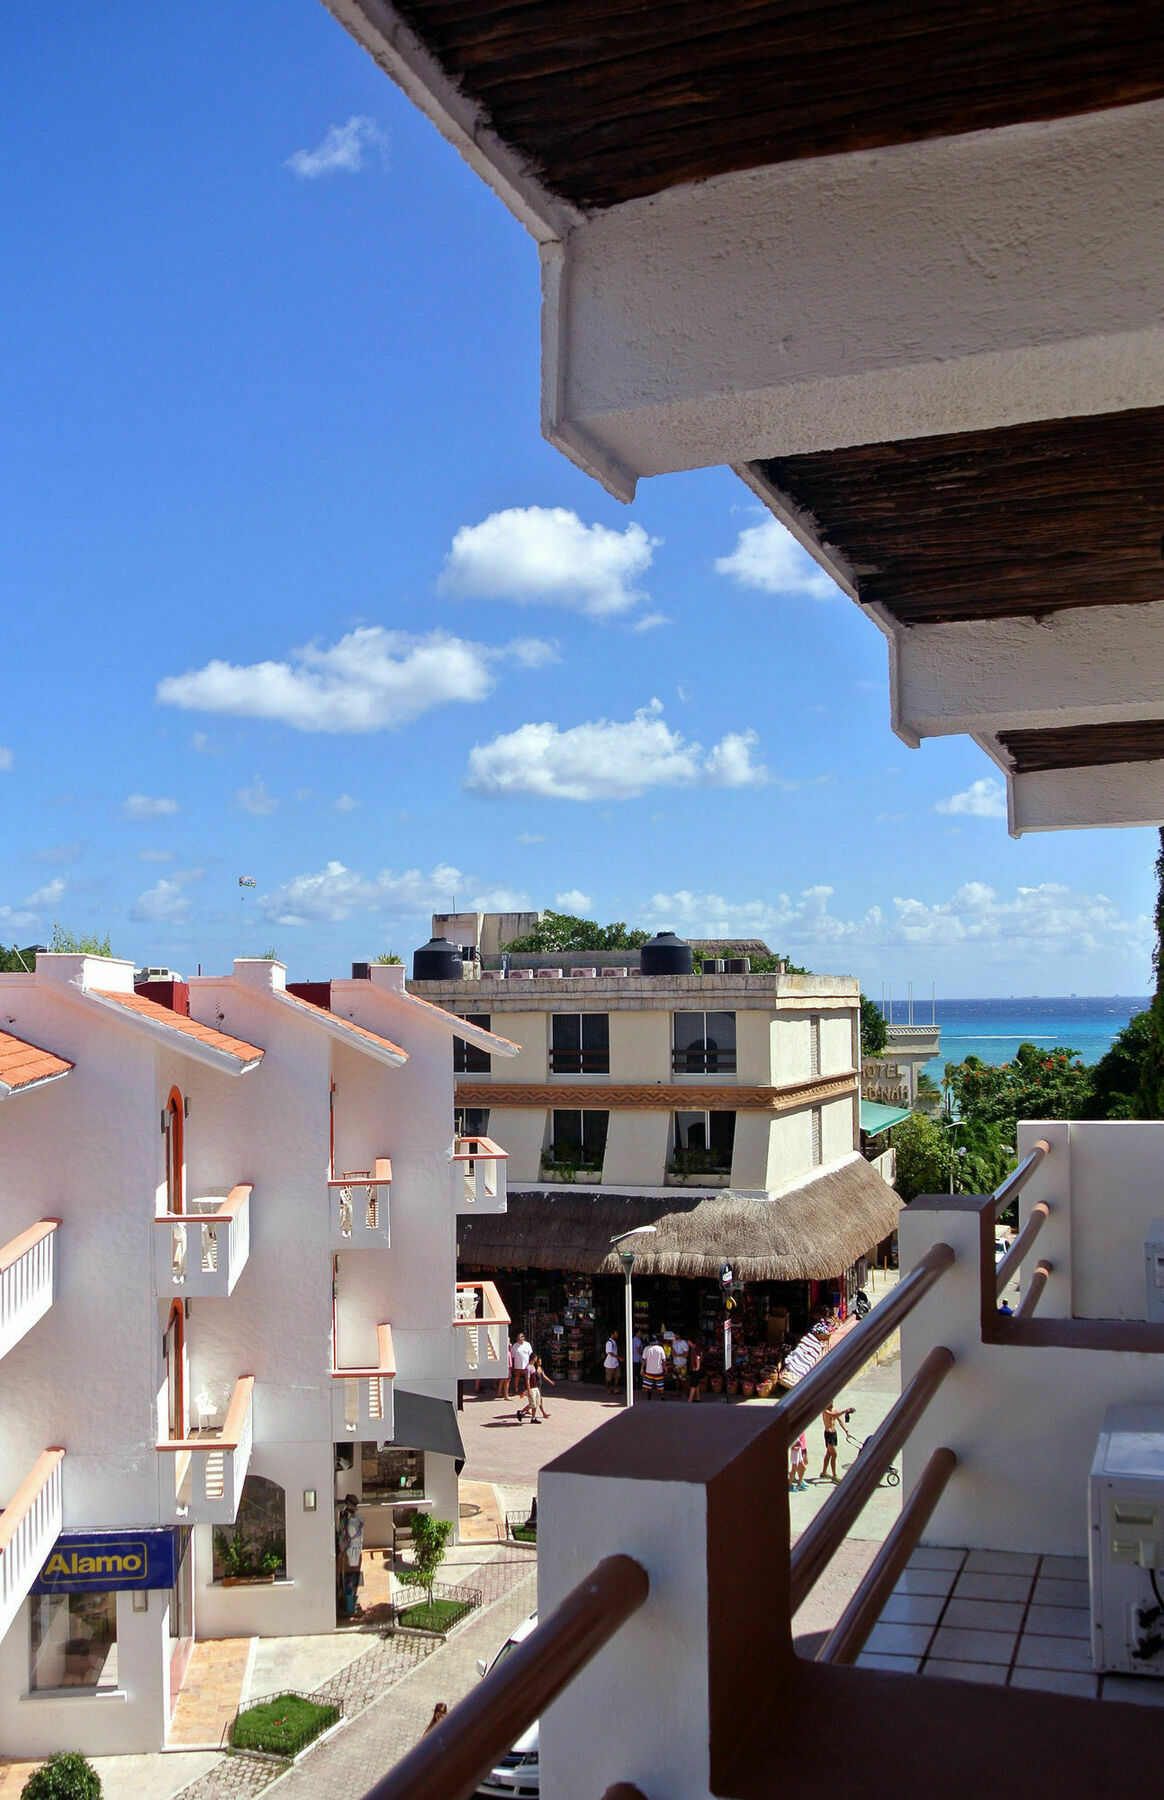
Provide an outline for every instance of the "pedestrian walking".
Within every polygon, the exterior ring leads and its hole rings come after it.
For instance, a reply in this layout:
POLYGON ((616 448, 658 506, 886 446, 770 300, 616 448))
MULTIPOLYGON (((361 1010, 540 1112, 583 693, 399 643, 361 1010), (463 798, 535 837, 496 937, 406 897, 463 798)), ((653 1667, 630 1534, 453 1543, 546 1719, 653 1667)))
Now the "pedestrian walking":
POLYGON ((657 1338, 652 1337, 643 1354, 643 1385, 645 1400, 649 1402, 657 1394, 661 1401, 664 1397, 664 1387, 666 1364, 665 1353, 657 1338))
POLYGON ((606 1389, 613 1393, 617 1393, 620 1362, 617 1330, 612 1330, 605 1344, 604 1363, 606 1389))
POLYGON ((688 1403, 701 1402, 702 1392, 704 1383, 703 1368, 704 1349, 701 1340, 698 1336, 690 1342, 688 1360, 688 1378, 687 1397, 688 1403))
POLYGON ((808 1459, 807 1436, 803 1431, 793 1442, 790 1447, 790 1458, 789 1491, 805 1491, 807 1486, 805 1479, 808 1459))
POLYGON ((675 1336, 672 1345, 672 1365, 675 1377, 676 1389, 681 1395, 686 1393, 687 1388, 690 1345, 681 1329, 675 1336))
POLYGON ((541 1357, 535 1352, 531 1358, 526 1371, 527 1387, 526 1405, 518 1415, 519 1419, 523 1417, 527 1408, 532 1422, 537 1423, 548 1416, 545 1410, 542 1389, 542 1384, 557 1385, 545 1372, 541 1357))
POLYGON ((837 1469, 838 1428, 843 1429, 850 1442, 854 1441, 847 1428, 851 1410, 839 1409, 831 1402, 822 1413, 822 1422, 824 1430, 824 1460, 819 1480, 830 1479, 835 1483, 841 1479, 837 1469))
POLYGON ((641 1334, 636 1330, 632 1339, 632 1383, 637 1388, 641 1382, 641 1367, 643 1347, 643 1340, 641 1334))

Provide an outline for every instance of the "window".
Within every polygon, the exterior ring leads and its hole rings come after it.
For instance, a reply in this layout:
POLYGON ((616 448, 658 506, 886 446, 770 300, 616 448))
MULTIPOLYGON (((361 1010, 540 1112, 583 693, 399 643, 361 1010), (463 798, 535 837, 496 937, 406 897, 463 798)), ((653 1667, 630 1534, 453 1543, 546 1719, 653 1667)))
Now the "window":
MULTIPOLYGON (((491 1073, 491 1058, 488 1052, 458 1037, 454 1038, 453 1065, 455 1073, 491 1073)), ((491 1015, 469 1014, 459 1016, 468 1023, 485 1030, 491 1029, 491 1015)))
POLYGON ((674 1116, 674 1151, 672 1169, 675 1174, 730 1173, 734 1143, 736 1113, 721 1111, 707 1112, 677 1112, 674 1116))
POLYGON ((555 1110, 552 1114, 552 1139, 549 1161, 555 1166, 601 1170, 604 1158, 609 1116, 608 1111, 555 1110))
POLYGON ((604 1074, 610 1071, 609 1038, 609 1016, 600 1014, 563 1014, 554 1013, 551 1022, 550 1073, 555 1074, 604 1074))
POLYGON ((230 1529, 218 1528, 213 1533, 213 1580, 286 1575, 286 1510, 284 1489, 273 1481, 259 1475, 248 1475, 244 1482, 242 1496, 234 1526, 230 1529))
POLYGON ((360 1445, 363 1502, 374 1504, 386 1504, 424 1497, 424 1451, 389 1446, 379 1449, 375 1442, 366 1442, 360 1445))
POLYGON ((117 1686, 116 1625, 116 1592, 84 1592, 34 1595, 30 1598, 31 1622, 30 1688, 35 1691, 69 1688, 105 1689, 117 1686))
POLYGON ((488 1137, 490 1111, 486 1108, 457 1108, 454 1115, 454 1124, 455 1132, 458 1137, 488 1137))
POLYGON ((822 1124, 822 1109, 819 1105, 811 1108, 811 1157, 813 1166, 819 1166, 823 1161, 822 1124))
POLYGON ((675 1013, 674 1021, 673 1073, 736 1073, 736 1022, 734 1012, 710 1012, 706 1013, 675 1013))
POLYGON ((820 1014, 813 1014, 810 1019, 810 1076, 819 1076, 821 1072, 821 1038, 822 1022, 820 1014))

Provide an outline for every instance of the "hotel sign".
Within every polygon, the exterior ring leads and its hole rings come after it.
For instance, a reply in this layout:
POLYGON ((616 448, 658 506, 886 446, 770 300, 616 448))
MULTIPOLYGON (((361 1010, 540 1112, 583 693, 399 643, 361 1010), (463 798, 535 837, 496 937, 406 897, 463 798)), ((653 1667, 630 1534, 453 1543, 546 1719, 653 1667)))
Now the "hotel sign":
POLYGON ((171 1528, 136 1532, 68 1533, 60 1535, 30 1589, 34 1593, 105 1591, 128 1589, 173 1588, 176 1578, 175 1531, 171 1528))

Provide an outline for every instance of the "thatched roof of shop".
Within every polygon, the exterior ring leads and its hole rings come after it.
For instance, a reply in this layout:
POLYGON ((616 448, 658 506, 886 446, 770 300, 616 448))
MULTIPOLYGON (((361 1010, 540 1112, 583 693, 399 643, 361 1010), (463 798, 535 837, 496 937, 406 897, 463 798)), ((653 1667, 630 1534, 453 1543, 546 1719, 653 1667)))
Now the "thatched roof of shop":
POLYGON ((724 1191, 711 1196, 678 1189, 648 1196, 597 1192, 563 1184, 509 1194, 506 1214, 461 1219, 458 1224, 459 1256, 463 1264, 491 1269, 529 1267, 595 1274, 619 1274, 622 1267, 609 1239, 640 1225, 655 1224, 657 1235, 634 1240, 635 1274, 715 1278, 726 1259, 743 1281, 826 1280, 835 1277, 894 1231, 902 1202, 864 1158, 858 1156, 772 1199, 754 1199, 724 1191))

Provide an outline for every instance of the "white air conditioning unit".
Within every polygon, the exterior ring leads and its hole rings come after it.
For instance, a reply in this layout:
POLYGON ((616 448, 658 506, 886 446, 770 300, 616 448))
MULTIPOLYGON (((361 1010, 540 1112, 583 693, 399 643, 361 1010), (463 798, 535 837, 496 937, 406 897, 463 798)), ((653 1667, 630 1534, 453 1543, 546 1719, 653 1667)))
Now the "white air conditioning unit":
POLYGON ((1164 1677, 1164 1406, 1112 1406, 1105 1413, 1091 1470, 1089 1499, 1091 1628, 1094 1665, 1097 1671, 1164 1677))
POLYGON ((508 979, 513 980, 533 980, 535 971, 531 968, 511 968, 508 975, 508 979))
POLYGON ((563 970, 559 967, 539 967, 536 971, 536 977, 544 979, 559 979, 563 978, 563 970))
POLYGON ((595 978, 597 974, 596 967, 574 967, 570 969, 569 974, 572 977, 595 978))
POLYGON ((603 966, 600 971, 602 978, 625 978, 628 974, 628 968, 625 966, 603 966))

